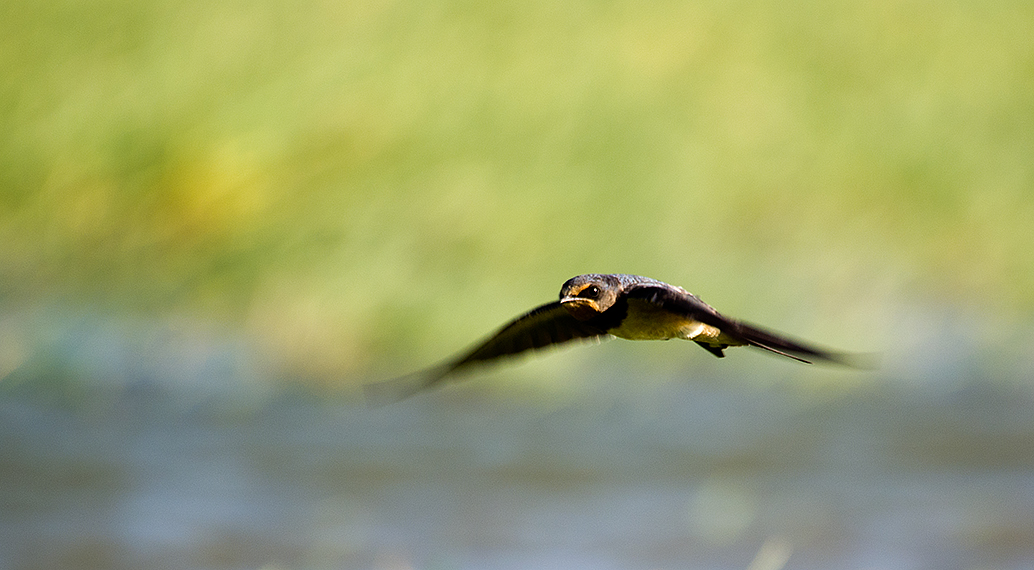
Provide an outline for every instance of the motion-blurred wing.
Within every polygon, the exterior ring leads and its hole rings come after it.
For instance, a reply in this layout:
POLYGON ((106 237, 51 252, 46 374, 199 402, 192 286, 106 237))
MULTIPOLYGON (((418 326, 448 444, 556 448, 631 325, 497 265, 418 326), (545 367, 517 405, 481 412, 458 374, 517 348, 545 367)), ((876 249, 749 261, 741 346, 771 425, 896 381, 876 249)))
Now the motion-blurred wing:
POLYGON ((606 332, 576 319, 557 301, 539 307, 520 317, 503 328, 492 337, 466 355, 453 362, 448 370, 450 372, 475 363, 518 354, 525 351, 565 343, 571 340, 600 337, 606 332))
MULTIPOLYGON (((698 321, 717 328, 730 337, 745 344, 766 350, 805 363, 820 361, 858 367, 869 367, 861 361, 865 358, 857 355, 850 355, 817 347, 788 337, 780 333, 773 332, 757 326, 726 317, 694 295, 675 288, 645 284, 628 291, 629 298, 637 298, 656 304, 668 311, 679 313, 698 321)), ((701 343, 697 343, 718 357, 723 357, 722 349, 726 346, 711 346, 701 343)))
POLYGON ((851 355, 822 348, 800 341, 789 338, 780 333, 771 332, 753 325, 737 321, 731 321, 735 324, 734 335, 744 340, 747 344, 809 364, 815 361, 820 361, 855 367, 871 367, 871 364, 866 364, 861 361, 866 357, 859 355, 851 355))
POLYGON ((367 399, 372 405, 381 405, 403 399, 423 389, 433 386, 454 372, 463 370, 469 366, 519 354, 528 351, 561 344, 578 339, 593 339, 606 335, 605 331, 577 320, 557 301, 539 307, 512 321, 483 343, 461 357, 431 369, 391 380, 368 385, 364 388, 367 399))

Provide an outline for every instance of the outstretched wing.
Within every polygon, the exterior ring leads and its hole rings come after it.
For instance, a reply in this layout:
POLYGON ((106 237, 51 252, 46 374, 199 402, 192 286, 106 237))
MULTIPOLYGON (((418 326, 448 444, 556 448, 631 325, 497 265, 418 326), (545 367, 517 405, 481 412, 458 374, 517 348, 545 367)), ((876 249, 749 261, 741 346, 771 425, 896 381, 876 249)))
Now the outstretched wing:
POLYGON ((815 361, 820 361, 854 367, 872 367, 862 362, 864 357, 860 355, 852 355, 815 346, 808 343, 790 338, 782 334, 769 331, 751 324, 738 321, 732 321, 735 325, 735 335, 744 340, 747 344, 809 364, 815 361))
POLYGON ((373 405, 382 405, 403 399, 419 391, 435 385, 451 374, 474 365, 516 355, 528 351, 561 344, 578 339, 594 339, 607 335, 605 331, 576 319, 557 301, 539 307, 512 321, 487 340, 463 355, 429 370, 419 372, 399 378, 367 385, 364 390, 368 401, 373 405))
POLYGON ((537 308, 516 319, 504 327, 482 344, 465 355, 452 362, 447 373, 475 363, 493 360, 500 357, 515 355, 525 351, 565 343, 572 340, 600 337, 607 332, 576 319, 558 302, 553 302, 537 308))
MULTIPOLYGON (((754 346, 798 361, 811 364, 814 360, 851 366, 865 366, 859 362, 859 357, 818 347, 754 325, 726 317, 694 295, 674 287, 644 284, 634 288, 628 292, 628 297, 641 299, 657 305, 668 311, 680 314, 718 329, 732 341, 729 345, 737 344, 754 346)), ((716 346, 698 342, 701 346, 718 357, 724 357, 722 351, 727 345, 716 346)))

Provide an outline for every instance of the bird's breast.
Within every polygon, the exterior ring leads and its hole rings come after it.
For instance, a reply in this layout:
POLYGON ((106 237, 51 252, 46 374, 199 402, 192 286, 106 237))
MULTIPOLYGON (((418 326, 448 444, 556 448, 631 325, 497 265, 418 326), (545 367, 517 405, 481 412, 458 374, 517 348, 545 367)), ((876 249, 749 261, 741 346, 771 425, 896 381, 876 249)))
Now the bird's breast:
POLYGON ((718 330, 687 316, 666 310, 652 303, 631 298, 628 303, 628 310, 626 315, 617 326, 607 330, 610 334, 622 338, 632 340, 664 340, 674 338, 692 339, 708 332, 707 329, 712 329, 716 335, 718 330))

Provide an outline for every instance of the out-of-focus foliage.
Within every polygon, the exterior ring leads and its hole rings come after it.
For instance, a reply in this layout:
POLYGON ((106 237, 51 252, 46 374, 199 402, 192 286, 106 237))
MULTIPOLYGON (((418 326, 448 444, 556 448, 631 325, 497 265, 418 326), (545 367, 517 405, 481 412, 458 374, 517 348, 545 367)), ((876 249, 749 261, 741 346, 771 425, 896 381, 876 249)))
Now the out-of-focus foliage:
MULTIPOLYGON (((685 2, 539 2, 258 0, 212 2, 7 0, 0 15, 0 301, 14 313, 57 303, 130 316, 193 316, 237 327, 305 372, 330 377, 361 373, 390 358, 410 366, 461 346, 508 318, 554 296, 563 279, 588 271, 638 272, 683 285, 730 313, 848 340, 871 334, 900 302, 965 305, 971 310, 1028 315, 1034 307, 1034 6, 1025 1, 685 2)), ((12 339, 22 333, 9 321, 0 332, 12 339)))

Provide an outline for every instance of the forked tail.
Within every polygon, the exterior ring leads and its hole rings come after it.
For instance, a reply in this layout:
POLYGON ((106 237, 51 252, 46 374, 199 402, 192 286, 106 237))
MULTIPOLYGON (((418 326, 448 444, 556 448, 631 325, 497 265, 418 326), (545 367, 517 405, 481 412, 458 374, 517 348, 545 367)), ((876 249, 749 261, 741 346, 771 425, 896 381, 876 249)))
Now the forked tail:
POLYGON ((737 327, 737 335, 747 344, 808 364, 819 361, 861 368, 870 368, 873 364, 865 362, 867 358, 862 355, 853 355, 813 346, 752 325, 740 322, 737 327))

